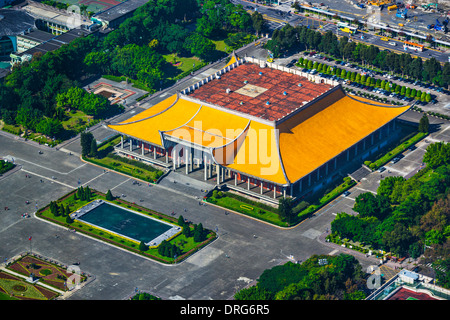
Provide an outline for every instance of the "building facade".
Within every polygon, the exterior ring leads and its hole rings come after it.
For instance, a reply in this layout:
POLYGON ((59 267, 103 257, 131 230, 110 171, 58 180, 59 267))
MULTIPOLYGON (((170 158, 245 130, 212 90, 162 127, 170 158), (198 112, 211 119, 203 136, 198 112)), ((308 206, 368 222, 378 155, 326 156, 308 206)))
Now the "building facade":
POLYGON ((355 159, 362 159, 384 145, 388 137, 396 128, 395 119, 411 107, 377 104, 372 101, 347 95, 338 82, 250 58, 238 59, 235 55, 225 68, 121 123, 109 124, 108 127, 122 135, 122 141, 115 149, 117 153, 175 170, 182 170, 193 177, 220 185, 226 184, 229 188, 276 203, 279 197, 287 196, 296 197, 319 188, 331 181, 342 166, 355 159))

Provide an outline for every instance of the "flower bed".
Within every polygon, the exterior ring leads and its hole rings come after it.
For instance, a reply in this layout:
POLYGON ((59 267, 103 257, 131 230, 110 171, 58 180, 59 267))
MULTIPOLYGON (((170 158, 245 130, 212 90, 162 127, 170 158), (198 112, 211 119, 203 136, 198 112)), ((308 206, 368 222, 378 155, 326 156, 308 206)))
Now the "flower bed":
POLYGON ((0 271, 0 293, 13 297, 20 300, 50 300, 56 298, 59 294, 55 292, 38 285, 31 284, 26 282, 22 279, 2 271, 0 271))
MULTIPOLYGON (((38 258, 30 256, 26 256, 21 259, 15 261, 15 262, 8 266, 8 269, 27 276, 32 272, 40 281, 58 289, 66 291, 65 280, 73 274, 69 272, 68 273, 66 268, 58 266, 51 262, 47 262, 38 258), (40 270, 45 270, 45 272, 40 272, 40 270)), ((80 275, 82 281, 86 281, 86 276, 80 275)))

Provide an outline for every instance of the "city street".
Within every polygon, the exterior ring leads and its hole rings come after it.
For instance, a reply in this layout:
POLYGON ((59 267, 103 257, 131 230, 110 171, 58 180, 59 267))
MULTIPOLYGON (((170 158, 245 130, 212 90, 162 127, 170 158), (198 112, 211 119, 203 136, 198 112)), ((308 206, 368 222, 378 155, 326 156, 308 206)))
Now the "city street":
POLYGON ((316 238, 327 229, 327 225, 310 220, 290 230, 285 230, 233 213, 225 215, 225 210, 209 205, 200 206, 196 196, 195 183, 183 187, 194 189, 184 193, 179 190, 171 190, 170 183, 161 185, 133 184, 133 179, 84 163, 77 157, 61 151, 44 149, 43 154, 37 153, 42 148, 0 135, 1 156, 11 159, 22 168, 16 172, 0 178, 0 207, 9 209, 0 211, 0 256, 1 262, 31 249, 28 237, 33 236, 32 251, 69 265, 80 260, 80 269, 94 276, 96 280, 73 294, 69 299, 95 299, 108 300, 123 299, 137 287, 142 290, 147 290, 165 298, 176 299, 228 299, 238 290, 257 278, 266 269, 287 261, 290 254, 299 260, 304 260, 313 254, 329 254, 332 250, 318 242, 316 238), (114 195, 125 195, 124 199, 131 202, 143 201, 141 205, 168 214, 173 211, 196 223, 200 222, 207 228, 218 230, 218 239, 180 264, 168 266, 142 258, 79 234, 70 232, 66 229, 35 218, 32 214, 36 209, 62 196, 78 186, 78 181, 83 185, 104 192, 110 189, 114 195), (22 218, 23 213, 31 214, 31 218, 22 218))
MULTIPOLYGON (((233 213, 226 215, 223 209, 210 205, 200 205, 197 197, 201 195, 200 184, 193 181, 176 189, 171 187, 173 176, 169 176, 161 185, 133 184, 133 179, 83 162, 76 156, 61 151, 27 143, 1 134, 0 141, 2 148, 0 156, 14 160, 22 169, 0 178, 0 208, 10 207, 0 213, 0 240, 2 244, 0 251, 0 260, 5 260, 30 249, 29 236, 33 237, 32 251, 67 264, 79 261, 81 269, 96 277, 94 281, 72 295, 69 299, 123 299, 137 287, 142 290, 147 290, 168 299, 228 299, 237 291, 257 279, 264 270, 287 261, 290 254, 297 260, 304 260, 313 254, 339 254, 340 250, 318 240, 319 236, 329 231, 330 224, 338 212, 351 212, 355 197, 362 192, 376 192, 381 175, 375 172, 368 175, 356 186, 350 190, 351 194, 346 197, 341 196, 318 212, 311 218, 291 229, 282 229, 233 213), (196 223, 200 222, 207 228, 218 230, 218 239, 180 264, 168 266, 143 258, 35 218, 32 214, 36 209, 58 198, 77 187, 79 184, 104 192, 110 189, 114 195, 124 195, 124 200, 137 203, 141 198, 144 206, 168 214, 173 211, 196 223), (31 218, 22 218, 23 213, 31 214, 31 218), (60 237, 55 241, 55 234, 60 237)), ((431 124, 437 124, 439 131, 432 133, 429 138, 417 144, 417 150, 405 152, 405 157, 398 163, 386 166, 390 172, 383 175, 406 175, 420 167, 421 158, 428 144, 437 140, 450 141, 449 123, 439 119, 430 118, 431 124)), ((406 120, 418 121, 420 113, 410 111, 403 116, 406 120)), ((358 257, 365 268, 376 263, 376 260, 358 257)), ((190 178, 183 176, 185 183, 190 178)))
MULTIPOLYGON (((79 260, 81 270, 94 276, 95 280, 71 295, 68 299, 79 300, 119 300, 129 297, 136 288, 148 291, 165 299, 223 300, 232 298, 235 292, 256 281, 264 270, 289 261, 291 256, 297 261, 303 261, 315 254, 338 254, 346 251, 322 241, 337 213, 342 212, 354 213, 352 209, 355 197, 362 192, 376 192, 381 176, 378 172, 369 173, 352 189, 347 197, 341 196, 295 227, 284 229, 227 210, 208 204, 199 205, 206 184, 173 171, 157 185, 144 183, 134 184, 135 179, 82 161, 79 156, 81 151, 79 136, 54 148, 50 148, 1 131, 0 136, 0 156, 18 165, 15 171, 0 178, 0 262, 30 250, 68 265, 79 260), (194 223, 202 223, 205 228, 216 230, 219 238, 178 265, 165 265, 133 254, 39 219, 32 215, 35 211, 82 185, 106 193, 108 189, 115 195, 168 215, 174 212, 176 217, 181 215, 194 223), (30 218, 22 217, 26 212, 30 218)), ((418 170, 427 145, 436 141, 450 141, 450 123, 430 116, 430 123, 436 130, 426 139, 418 143, 415 151, 406 151, 402 160, 395 164, 387 164, 383 175, 400 175, 407 177, 418 170)), ((202 69, 171 87, 146 98, 138 105, 127 106, 125 112, 108 121, 119 122, 125 120, 195 82, 214 73, 225 65, 224 59, 202 69)), ((241 56, 252 56, 262 59, 267 59, 267 51, 258 44, 252 43, 237 52, 241 56)), ((89 129, 98 141, 104 141, 114 134, 101 123, 89 129)), ((423 114, 409 110, 400 118, 417 123, 423 114)), ((378 263, 376 259, 356 255, 364 269, 378 263)))
MULTIPOLYGON (((325 32, 330 30, 340 36, 349 35, 337 29, 337 25, 312 16, 308 17, 298 14, 293 13, 292 1, 283 1, 279 6, 275 5, 270 7, 244 0, 233 0, 232 2, 236 4, 240 4, 248 10, 256 10, 262 14, 268 22, 268 26, 271 31, 289 23, 293 26, 301 25, 322 30, 325 32)), ((407 52, 415 56, 419 56, 424 59, 428 59, 432 57, 443 63, 449 61, 449 53, 437 50, 425 50, 422 52, 411 50, 405 50, 401 41, 394 39, 387 41, 381 40, 382 36, 372 34, 368 32, 360 32, 352 37, 354 41, 377 46, 384 50, 388 50, 399 53, 407 52), (389 44, 389 42, 395 42, 396 46, 389 44), (360 35, 364 36, 363 40, 360 35)), ((390 25, 394 28, 398 28, 397 24, 401 23, 405 25, 405 30, 413 32, 421 31, 426 35, 430 34, 430 30, 426 29, 429 24, 434 24, 436 19, 441 15, 428 12, 424 12, 420 9, 410 11, 410 17, 417 16, 417 19, 410 18, 408 23, 405 19, 397 18, 395 12, 388 12, 385 8, 380 15, 381 22, 390 25)), ((367 9, 362 9, 353 4, 350 0, 336 2, 336 1, 329 0, 323 2, 328 11, 357 19, 367 19, 368 16, 367 9)), ((432 31, 434 37, 439 36, 432 31)))

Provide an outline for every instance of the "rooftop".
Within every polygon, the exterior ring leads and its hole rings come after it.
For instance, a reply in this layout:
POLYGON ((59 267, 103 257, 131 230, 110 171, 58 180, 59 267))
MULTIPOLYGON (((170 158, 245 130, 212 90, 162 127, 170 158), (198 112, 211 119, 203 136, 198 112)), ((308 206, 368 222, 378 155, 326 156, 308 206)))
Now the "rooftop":
POLYGON ((35 28, 35 20, 32 16, 25 12, 17 10, 11 9, 0 9, 0 37, 7 36, 15 36, 29 30, 35 28))
POLYGON ((270 67, 262 68, 257 64, 246 62, 199 86, 172 96, 123 122, 109 125, 108 127, 131 137, 162 147, 165 139, 177 142, 193 144, 209 149, 217 163, 244 174, 281 185, 298 181, 408 110, 411 106, 392 106, 346 95, 342 87, 310 81, 306 78, 270 67))
POLYGON ((203 85, 188 95, 192 97, 207 102, 266 120, 272 121, 276 121, 283 118, 300 107, 322 95, 333 87, 330 84, 310 82, 307 78, 294 74, 271 68, 261 68, 259 65, 251 63, 245 63, 220 76, 220 78, 209 82, 203 85))
MULTIPOLYGON (((66 10, 58 9, 50 6, 37 3, 30 2, 21 9, 28 13, 35 18, 61 25, 69 27, 73 27, 72 24, 77 23, 78 16, 76 16, 66 10)), ((81 17, 80 24, 90 25, 92 22, 85 17, 81 17)))
POLYGON ((90 32, 84 29, 72 29, 67 32, 57 36, 52 36, 49 41, 46 41, 32 48, 15 55, 17 56, 28 55, 32 55, 35 53, 40 52, 44 53, 55 50, 62 46, 62 45, 67 44, 79 37, 86 36, 90 34, 90 32))
POLYGON ((53 34, 39 30, 38 31, 37 29, 30 32, 19 36, 22 38, 37 42, 43 42, 48 41, 55 37, 53 34))
POLYGON ((99 20, 106 21, 111 21, 121 17, 124 15, 129 13, 133 11, 147 3, 150 0, 128 0, 126 1, 121 3, 104 11, 94 15, 94 18, 99 20))

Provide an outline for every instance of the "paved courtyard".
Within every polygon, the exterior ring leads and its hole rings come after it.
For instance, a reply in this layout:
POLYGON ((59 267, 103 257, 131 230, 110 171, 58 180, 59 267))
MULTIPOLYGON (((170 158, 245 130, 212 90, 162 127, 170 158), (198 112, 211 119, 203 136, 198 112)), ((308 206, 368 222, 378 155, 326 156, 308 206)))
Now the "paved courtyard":
MULTIPOLYGON (((210 185, 173 171, 157 185, 136 184, 134 179, 84 162, 79 157, 80 148, 79 137, 67 142, 58 149, 47 148, 0 131, 0 156, 13 160, 18 166, 17 170, 0 178, 0 262, 29 250, 69 265, 79 261, 81 270, 95 276, 95 280, 68 298, 76 300, 94 299, 101 300, 119 300, 128 297, 136 288, 149 291, 166 299, 224 300, 232 298, 235 292, 257 279, 264 270, 286 262, 291 255, 302 262, 314 254, 340 254, 343 248, 332 247, 320 240, 330 228, 330 224, 338 212, 352 212, 355 197, 362 192, 376 192, 381 177, 379 173, 371 173, 362 178, 359 184, 350 190, 351 194, 347 197, 340 197, 294 228, 282 229, 235 213, 225 214, 225 210, 211 205, 200 205, 199 200, 210 185), (109 189, 113 194, 162 213, 180 215, 195 223, 201 222, 205 228, 216 230, 219 238, 178 265, 165 265, 141 257, 46 222, 33 216, 34 211, 74 189, 80 184, 105 193, 109 189), (31 218, 22 218, 23 213, 31 214, 31 218)), ((430 122, 436 130, 425 140, 417 144, 417 150, 405 152, 405 157, 396 164, 388 164, 384 175, 398 175, 407 176, 419 168, 427 145, 436 141, 450 141, 450 122, 430 117, 430 122)), ((106 139, 112 134, 100 124, 90 129, 99 142, 106 139)), ((126 119, 147 106, 128 107, 124 113, 117 116, 115 121, 126 119)), ((422 114, 410 111, 401 117, 406 120, 418 122, 422 114)), ((357 256, 364 268, 376 264, 375 260, 357 256)), ((168 92, 153 96, 156 100, 168 92)), ((145 103, 150 104, 154 100, 148 99, 145 103)), ((248 52, 252 53, 255 48, 251 47, 248 52)))
MULTIPOLYGON (((131 294, 136 287, 170 299, 230 299, 234 293, 256 279, 266 269, 287 261, 292 254, 296 260, 304 260, 313 254, 338 253, 318 241, 318 236, 325 232, 334 216, 328 214, 326 219, 310 219, 292 229, 282 229, 233 213, 226 215, 224 210, 211 205, 199 205, 198 197, 201 193, 199 181, 171 188, 171 175, 160 185, 134 184, 131 178, 84 163, 76 156, 57 150, 29 144, 0 135, 1 156, 12 158, 22 169, 0 179, 0 208, 9 207, 9 209, 0 211, 0 262, 29 250, 69 265, 79 260, 81 269, 95 276, 96 280, 73 294, 69 299, 98 299, 107 300, 122 299, 131 294), (41 207, 79 186, 78 182, 105 193, 109 188, 114 195, 123 195, 125 200, 135 202, 142 200, 143 206, 168 214, 173 211, 196 223, 201 222, 206 228, 218 230, 218 239, 183 262, 177 265, 164 265, 132 254, 38 219, 32 215, 36 206, 41 207), (23 213, 31 213, 31 218, 22 218, 23 213)), ((366 261, 367 266, 374 262, 366 261)))

